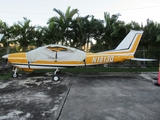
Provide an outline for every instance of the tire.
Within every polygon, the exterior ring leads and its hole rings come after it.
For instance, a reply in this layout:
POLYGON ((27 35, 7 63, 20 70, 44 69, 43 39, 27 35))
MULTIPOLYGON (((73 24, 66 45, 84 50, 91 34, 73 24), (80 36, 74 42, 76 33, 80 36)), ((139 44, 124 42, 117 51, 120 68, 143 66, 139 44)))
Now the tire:
POLYGON ((52 79, 54 82, 58 82, 60 79, 60 77, 56 75, 54 75, 53 74, 52 79))
POLYGON ((13 78, 17 78, 18 77, 18 73, 13 73, 12 76, 13 78))

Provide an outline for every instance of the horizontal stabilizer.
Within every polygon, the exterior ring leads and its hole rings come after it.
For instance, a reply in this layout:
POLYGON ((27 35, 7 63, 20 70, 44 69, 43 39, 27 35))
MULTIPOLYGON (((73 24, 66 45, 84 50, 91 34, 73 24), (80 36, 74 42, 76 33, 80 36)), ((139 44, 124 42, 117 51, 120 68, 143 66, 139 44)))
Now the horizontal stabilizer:
POLYGON ((157 61, 157 59, 151 59, 139 58, 131 58, 131 60, 140 61, 157 61))

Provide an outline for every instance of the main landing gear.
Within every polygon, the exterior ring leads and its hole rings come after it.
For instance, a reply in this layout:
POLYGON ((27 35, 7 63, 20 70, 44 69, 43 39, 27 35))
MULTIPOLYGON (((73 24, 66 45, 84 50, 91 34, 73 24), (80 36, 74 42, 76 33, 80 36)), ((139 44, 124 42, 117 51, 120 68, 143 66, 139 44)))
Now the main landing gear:
POLYGON ((60 78, 57 74, 57 72, 60 72, 58 68, 57 68, 54 73, 54 75, 52 75, 52 79, 54 82, 58 82, 60 79, 60 78))

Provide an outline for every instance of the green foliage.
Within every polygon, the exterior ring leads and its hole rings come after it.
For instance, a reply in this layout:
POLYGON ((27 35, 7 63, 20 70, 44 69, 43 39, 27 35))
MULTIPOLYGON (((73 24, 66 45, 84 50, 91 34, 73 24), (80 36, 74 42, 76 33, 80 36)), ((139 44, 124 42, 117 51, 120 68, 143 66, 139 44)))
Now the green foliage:
POLYGON ((1 74, 0 78, 0 82, 2 80, 6 80, 10 78, 11 78, 12 74, 11 76, 11 73, 7 73, 5 74, 1 74))
POLYGON ((74 24, 73 20, 74 22, 73 16, 77 14, 78 12, 78 10, 76 9, 72 9, 71 11, 69 6, 66 11, 66 13, 61 12, 63 11, 58 10, 55 8, 52 10, 55 12, 60 16, 58 17, 56 16, 49 19, 48 23, 50 34, 52 37, 53 35, 52 39, 54 39, 53 42, 54 44, 57 43, 61 42, 62 45, 72 45, 67 43, 70 42, 71 42, 70 34, 71 34, 73 27, 73 22, 74 24))

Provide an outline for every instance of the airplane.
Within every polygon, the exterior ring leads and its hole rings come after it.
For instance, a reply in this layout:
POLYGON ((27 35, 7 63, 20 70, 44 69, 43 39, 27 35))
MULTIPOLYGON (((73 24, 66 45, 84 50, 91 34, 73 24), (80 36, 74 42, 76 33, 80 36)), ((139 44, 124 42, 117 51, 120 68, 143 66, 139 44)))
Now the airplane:
POLYGON ((143 33, 143 31, 131 30, 118 46, 113 50, 106 51, 95 53, 87 53, 81 50, 75 48, 59 45, 53 44, 40 47, 37 48, 28 52, 17 53, 9 54, 2 56, 2 58, 7 59, 9 63, 11 63, 15 68, 12 77, 14 78, 18 77, 18 75, 17 71, 20 70, 31 72, 34 70, 39 69, 55 69, 55 71, 53 75, 52 76, 52 80, 56 82, 57 81, 59 81, 60 77, 56 74, 58 73, 59 69, 72 67, 83 66, 95 65, 112 63, 115 62, 122 62, 128 60, 150 61, 154 61, 157 59, 147 59, 135 58, 134 55, 139 43, 143 33))

